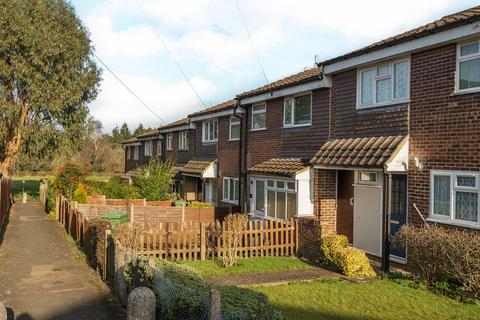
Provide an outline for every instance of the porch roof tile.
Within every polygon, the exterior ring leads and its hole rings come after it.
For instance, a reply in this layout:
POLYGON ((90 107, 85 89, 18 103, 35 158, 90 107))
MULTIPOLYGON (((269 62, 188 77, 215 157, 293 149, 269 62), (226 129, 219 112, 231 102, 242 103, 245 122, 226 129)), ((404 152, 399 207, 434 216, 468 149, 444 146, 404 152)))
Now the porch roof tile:
POLYGON ((250 173, 275 174, 278 175, 294 175, 301 171, 309 166, 308 160, 300 158, 273 158, 268 160, 254 166, 248 169, 249 174, 250 173))
POLYGON ((376 168, 381 168, 401 144, 406 137, 404 136, 384 136, 379 137, 354 138, 342 139, 337 139, 326 141, 310 162, 313 165, 340 167, 376 168))
POLYGON ((180 168, 180 172, 182 173, 198 175, 202 175, 208 168, 212 163, 216 161, 217 160, 203 160, 195 159, 188 161, 188 162, 184 167, 180 168))

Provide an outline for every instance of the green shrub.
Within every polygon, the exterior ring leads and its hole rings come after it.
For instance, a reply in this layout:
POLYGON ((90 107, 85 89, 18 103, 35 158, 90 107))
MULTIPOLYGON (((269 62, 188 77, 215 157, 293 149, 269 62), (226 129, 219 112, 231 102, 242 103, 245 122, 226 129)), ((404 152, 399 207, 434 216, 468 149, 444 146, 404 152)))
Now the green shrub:
POLYGON ((77 202, 80 204, 87 204, 88 202, 88 195, 84 184, 80 183, 79 183, 73 195, 72 200, 77 202))
POLYGON ((169 160, 163 162, 153 158, 146 166, 142 167, 137 170, 138 173, 135 178, 133 183, 141 199, 144 198, 148 201, 158 201, 169 200, 175 198, 173 191, 173 182, 172 177, 175 171, 174 169, 173 162, 169 160))
POLYGON ((323 238, 321 242, 321 249, 323 257, 326 261, 335 265, 344 274, 348 276, 375 277, 376 275, 369 262, 368 258, 364 252, 358 249, 348 246, 348 238, 342 235, 336 235, 334 236, 328 236, 323 238))
POLYGON ((212 204, 203 202, 198 202, 194 201, 196 202, 191 202, 188 206, 188 207, 201 208, 212 208, 213 206, 212 204))
POLYGON ((125 266, 124 270, 124 274, 125 278, 130 290, 132 290, 137 287, 144 286, 150 287, 154 279, 155 274, 153 268, 149 266, 148 262, 148 258, 144 257, 140 257, 132 260, 125 266))
POLYGON ((86 175, 86 169, 79 165, 71 163, 67 163, 62 167, 58 168, 56 173, 53 179, 53 184, 52 184, 54 196, 61 194, 70 199, 72 199, 74 191, 78 185, 83 182, 86 175))

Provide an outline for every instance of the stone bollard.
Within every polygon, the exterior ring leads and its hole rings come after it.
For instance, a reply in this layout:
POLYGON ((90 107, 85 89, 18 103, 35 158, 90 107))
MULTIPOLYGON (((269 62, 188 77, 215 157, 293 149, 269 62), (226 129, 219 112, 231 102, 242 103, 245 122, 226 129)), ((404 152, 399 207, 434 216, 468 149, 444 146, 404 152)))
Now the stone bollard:
POLYGON ((1 301, 0 303, 0 320, 7 320, 7 310, 5 306, 1 301))
POLYGON ((156 301, 154 292, 150 289, 146 287, 139 287, 132 290, 128 297, 127 312, 127 320, 155 320, 156 301))
POLYGON ((220 293, 217 289, 212 289, 209 294, 209 300, 208 319, 211 320, 221 320, 222 318, 221 310, 220 293))

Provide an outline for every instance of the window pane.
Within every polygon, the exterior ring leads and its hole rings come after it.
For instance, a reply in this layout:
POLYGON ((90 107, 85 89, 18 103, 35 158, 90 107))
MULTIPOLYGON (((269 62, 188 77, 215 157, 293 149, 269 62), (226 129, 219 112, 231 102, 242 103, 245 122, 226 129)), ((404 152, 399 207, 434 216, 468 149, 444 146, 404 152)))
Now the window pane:
POLYGON ((275 217, 275 191, 268 190, 267 193, 267 216, 271 217, 275 217))
POLYGON ((380 76, 385 76, 390 75, 390 68, 389 64, 384 64, 377 67, 377 76, 382 77, 380 76))
POLYGON ((208 127, 209 129, 208 136, 207 140, 212 140, 214 135, 214 127, 212 122, 210 122, 208 127))
POLYGON ((373 102, 372 92, 373 84, 373 73, 372 69, 367 71, 363 71, 361 74, 361 104, 372 104, 373 102))
POLYGON ((403 98, 407 97, 407 86, 408 88, 407 81, 408 83, 407 74, 407 63, 408 62, 405 61, 394 64, 394 82, 395 80, 394 89, 394 98, 398 99, 399 98, 403 98))
POLYGON ((256 180, 256 184, 255 188, 256 192, 255 197, 256 202, 255 205, 255 210, 258 211, 264 212, 265 202, 265 182, 262 180, 256 180))
POLYGON ((277 213, 276 217, 280 219, 285 219, 287 215, 286 212, 286 193, 284 192, 277 192, 277 213))
POLYGON ((288 182, 287 184, 287 188, 290 190, 295 190, 295 183, 293 182, 288 182))
POLYGON ((204 123, 203 125, 204 133, 204 140, 207 141, 208 139, 208 135, 209 127, 208 123, 204 123))
POLYGON ((235 193, 234 187, 234 183, 233 179, 229 179, 229 199, 232 200, 234 199, 234 191, 235 193))
POLYGON ((376 102, 379 103, 391 100, 391 80, 389 77, 388 79, 378 80, 376 82, 376 102))
POLYGON ((256 105, 258 106, 253 106, 253 112, 256 112, 265 111, 265 107, 266 109, 265 105, 256 105))
POLYGON ((475 187, 476 178, 473 176, 457 176, 457 186, 462 187, 475 187))
POLYGON ((457 191, 456 193, 455 210, 455 218, 461 220, 477 222, 478 216, 478 193, 467 192, 463 192, 457 191))
POLYGON ((295 111, 294 118, 295 124, 307 124, 311 123, 311 95, 304 95, 306 96, 296 97, 295 100, 295 106, 294 113, 295 111))
POLYGON ((267 186, 270 187, 274 187, 275 185, 274 186, 274 181, 272 180, 268 180, 267 182, 267 186))
POLYGON ((285 187, 285 182, 283 181, 277 181, 276 184, 277 188, 282 189, 286 188, 285 187))
POLYGON ((460 55, 463 56, 464 56, 477 53, 479 52, 479 43, 474 43, 460 47, 460 55))
POLYGON ((437 215, 441 215, 448 216, 450 215, 450 176, 443 176, 435 175, 434 178, 434 184, 433 189, 434 187, 433 204, 433 213, 437 215))
POLYGON ((239 201, 240 188, 239 187, 239 180, 234 180, 235 197, 233 200, 235 201, 239 201))
POLYGON ((228 189, 228 181, 229 181, 228 179, 224 179, 223 182, 223 197, 224 199, 228 199, 229 192, 228 189))
POLYGON ((253 114, 253 129, 259 129, 266 128, 266 113, 260 113, 256 114, 253 114))
POLYGON ((217 140, 218 138, 218 123, 219 122, 215 121, 213 123, 214 128, 213 131, 213 140, 217 140))
POLYGON ((371 182, 375 182, 377 179, 377 174, 374 172, 368 172, 362 171, 360 174, 360 180, 362 181, 371 182))
POLYGON ((480 87, 480 59, 475 59, 467 61, 460 62, 459 67, 460 65, 459 78, 459 89, 464 89, 480 87))
POLYGON ((284 125, 291 125, 292 123, 292 115, 293 99, 289 98, 284 100, 284 125))
POLYGON ((287 196, 287 219, 289 219, 295 216, 296 214, 296 193, 288 193, 287 196))

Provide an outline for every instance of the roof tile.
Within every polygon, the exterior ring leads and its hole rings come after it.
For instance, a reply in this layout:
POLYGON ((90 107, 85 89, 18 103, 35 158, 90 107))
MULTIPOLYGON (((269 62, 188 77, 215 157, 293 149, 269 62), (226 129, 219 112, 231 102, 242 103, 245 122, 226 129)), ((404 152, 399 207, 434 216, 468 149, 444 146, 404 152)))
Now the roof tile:
POLYGON ((183 173, 200 175, 204 173, 207 168, 214 162, 217 160, 190 160, 185 166, 179 169, 180 172, 183 173))
POLYGON ((294 175, 309 166, 308 160, 300 158, 273 158, 252 167, 247 171, 250 173, 276 174, 281 175, 294 175))

